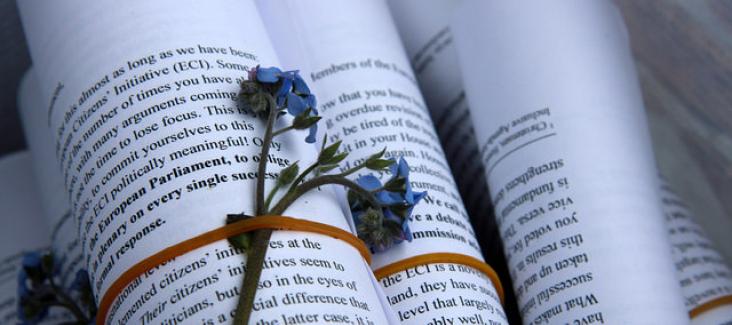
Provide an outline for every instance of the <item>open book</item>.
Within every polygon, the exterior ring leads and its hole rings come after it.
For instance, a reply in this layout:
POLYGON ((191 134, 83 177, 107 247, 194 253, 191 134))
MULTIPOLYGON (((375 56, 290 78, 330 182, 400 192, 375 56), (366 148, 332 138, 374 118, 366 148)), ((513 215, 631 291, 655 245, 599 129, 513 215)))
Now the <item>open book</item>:
MULTIPOLYGON (((272 237, 254 306, 253 324, 505 324, 514 319, 502 306, 515 306, 525 324, 574 323, 686 324, 692 308, 730 293, 700 289, 698 281, 676 275, 640 98, 622 22, 610 3, 573 1, 551 6, 556 15, 545 16, 549 3, 467 1, 453 14, 453 3, 392 1, 391 8, 383 1, 138 1, 126 2, 76 0, 59 3, 18 2, 34 65, 22 85, 20 107, 40 184, 56 178, 64 190, 45 189, 48 224, 72 219, 72 229, 41 243, 81 260, 67 269, 87 269, 100 310, 100 321, 111 324, 230 324, 247 256, 223 240, 186 252, 125 281, 127 270, 168 247, 223 226, 227 214, 253 211, 256 162, 266 158, 272 167, 265 176, 271 186, 280 170, 295 162, 310 163, 320 145, 304 145, 301 133, 276 139, 268 157, 256 156, 262 143, 262 121, 237 102, 240 83, 256 65, 298 69, 318 97, 318 109, 329 143, 341 139, 350 166, 385 146, 389 157, 409 160, 412 188, 429 194, 414 210, 409 224, 414 238, 374 256, 370 265, 353 246, 333 237, 306 232, 276 231, 272 237), (432 262, 385 274, 381 271, 405 260, 438 255, 462 256, 459 260, 432 262), (510 280, 481 265, 500 258, 500 241, 504 249, 510 280), (495 220, 487 209, 495 207, 495 220)), ((355 228, 341 189, 324 187, 299 199, 284 215, 320 222, 352 232, 355 228)), ((714 288, 732 288, 728 271, 717 258, 714 288)))

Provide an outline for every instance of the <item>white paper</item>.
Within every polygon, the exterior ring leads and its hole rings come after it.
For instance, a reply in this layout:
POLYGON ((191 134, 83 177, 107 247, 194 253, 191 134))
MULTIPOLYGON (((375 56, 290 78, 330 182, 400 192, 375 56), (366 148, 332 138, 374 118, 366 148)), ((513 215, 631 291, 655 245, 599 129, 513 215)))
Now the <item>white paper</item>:
MULTIPOLYGON (((429 196, 415 207, 410 225, 415 238, 412 242, 404 242, 384 252, 374 255, 373 269, 416 255, 439 252, 459 253, 483 259, 435 131, 387 8, 383 1, 259 1, 262 17, 285 69, 297 69, 306 78, 318 99, 318 109, 330 141, 343 140, 343 150, 349 152, 345 165, 350 166, 386 147, 388 158, 404 157, 410 165, 410 178, 414 191, 428 191, 429 196)), ((380 281, 401 322, 410 324, 481 323, 505 323, 505 317, 490 281, 480 273, 459 265, 431 264, 395 274, 380 281), (473 289, 459 289, 458 282, 474 285, 473 289)), ((385 182, 390 175, 380 175, 385 182)))
MULTIPOLYGON (((475 229, 481 232, 496 232, 495 223, 484 218, 493 210, 489 200, 485 199, 487 188, 484 166, 480 160, 473 158, 480 154, 463 88, 461 74, 449 24, 450 18, 460 2, 452 0, 390 0, 388 3, 408 55, 442 144, 458 188, 475 229)), ((496 236, 491 240, 483 240, 483 243, 500 245, 500 236, 496 236)), ((495 250, 496 258, 503 259, 500 247, 495 250)))
MULTIPOLYGON (((223 225, 226 214, 252 211, 255 161, 261 134, 261 121, 239 110, 235 101, 239 82, 256 64, 275 65, 277 61, 253 4, 248 1, 140 1, 126 2, 78 0, 61 3, 18 2, 45 106, 23 115, 43 121, 53 135, 52 142, 74 215, 81 229, 80 240, 97 299, 101 298, 114 280, 132 265, 164 248, 223 225)), ((359 324, 381 324, 387 322, 370 272, 356 249, 335 238, 299 232, 274 232, 256 301, 253 322, 283 324, 338 318, 359 324)), ((111 324, 132 323, 195 323, 212 324, 229 322, 235 305, 245 260, 223 240, 179 257, 147 273, 127 287, 113 305, 106 322, 111 324)), ((349 225, 330 190, 303 195, 285 214, 349 229, 349 225)), ((276 140, 270 158, 269 172, 273 173, 297 160, 315 159, 314 149, 303 142, 303 133, 276 140)))
MULTIPOLYGON (((25 115, 23 119, 26 142, 30 150, 29 166, 25 168, 32 168, 33 177, 38 189, 37 198, 43 211, 42 215, 46 225, 50 230, 49 238, 56 265, 60 270, 60 282, 66 286, 71 285, 75 278, 77 271, 83 268, 83 259, 82 248, 79 241, 79 230, 78 225, 69 208, 69 199, 65 194, 64 185, 55 161, 54 149, 50 138, 49 129, 43 124, 45 119, 41 117, 35 118, 25 115)), ((18 92, 18 106, 22 115, 32 112, 42 112, 43 105, 34 73, 29 70, 24 77, 18 92)))
POLYGON ((612 4, 604 1, 510 1, 469 1, 456 12, 452 25, 465 85, 491 193, 523 319, 526 324, 562 323, 657 324, 684 324, 689 323, 676 281, 665 228, 660 211, 655 169, 639 88, 623 27, 612 4))
MULTIPOLYGON (((0 324, 14 324, 20 322, 17 314, 18 308, 18 275, 21 269, 24 254, 33 251, 40 251, 48 249, 51 235, 42 215, 43 213, 39 204, 39 194, 31 168, 32 159, 28 152, 19 152, 0 157, 0 206, 2 210, 1 220, 3 224, 0 230, 0 324)), ((53 324, 70 319, 70 315, 66 311, 59 308, 53 308, 40 324, 53 324)))
MULTIPOLYGON (((690 312, 711 301, 732 295, 732 272, 723 257, 709 239, 704 230, 695 222, 694 218, 683 201, 663 179, 661 185, 662 205, 672 247, 672 253, 686 308, 690 312)), ((691 319, 693 324, 720 324, 732 322, 732 308, 728 304, 707 311, 691 319)))

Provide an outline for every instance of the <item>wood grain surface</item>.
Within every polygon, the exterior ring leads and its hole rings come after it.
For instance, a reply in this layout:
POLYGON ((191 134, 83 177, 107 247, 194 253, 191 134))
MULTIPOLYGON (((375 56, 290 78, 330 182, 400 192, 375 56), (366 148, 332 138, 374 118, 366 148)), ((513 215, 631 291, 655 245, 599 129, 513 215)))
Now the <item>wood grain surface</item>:
POLYGON ((707 0, 703 1, 671 0, 616 0, 627 24, 648 114, 657 158, 661 170, 691 207, 698 219, 727 258, 732 261, 732 152, 732 1, 707 0))

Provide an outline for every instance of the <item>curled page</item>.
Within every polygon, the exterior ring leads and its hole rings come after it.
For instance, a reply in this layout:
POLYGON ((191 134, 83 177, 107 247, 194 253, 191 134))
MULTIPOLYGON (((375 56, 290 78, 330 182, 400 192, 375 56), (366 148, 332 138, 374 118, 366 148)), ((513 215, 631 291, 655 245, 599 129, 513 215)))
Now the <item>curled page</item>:
MULTIPOLYGON (((427 191, 428 195, 414 208, 409 223, 414 239, 410 242, 405 241, 381 253, 375 253, 373 267, 378 275, 384 266, 397 265, 407 259, 434 253, 453 253, 482 261, 480 250, 434 128, 385 3, 368 0, 364 1, 259 1, 260 10, 278 54, 287 69, 297 69, 307 78, 319 100, 318 109, 327 130, 328 142, 343 141, 342 147, 349 153, 345 166, 351 166, 386 147, 386 156, 398 159, 402 156, 410 165, 410 181, 413 191, 427 191)), ((457 263, 431 263, 409 268, 383 277, 380 281, 401 322, 411 324, 437 324, 464 323, 502 324, 506 322, 497 291, 489 277, 476 269, 457 263)), ((385 180, 391 176, 385 173, 379 176, 385 180)))
MULTIPOLYGON (((267 175, 269 189, 280 170, 297 160, 306 162, 316 157, 315 149, 302 141, 304 134, 277 137, 268 157, 259 157, 263 131, 261 119, 237 104, 238 84, 254 66, 278 64, 252 1, 132 1, 128 2, 77 0, 60 3, 18 2, 44 107, 26 107, 25 117, 37 121, 26 123, 47 128, 72 214, 80 230, 79 241, 83 251, 83 266, 89 270, 94 291, 107 324, 170 324, 191 323, 214 324, 231 322, 246 264, 242 252, 221 240, 163 262, 119 287, 121 276, 130 268, 166 248, 224 225, 226 214, 252 212, 257 163, 261 158, 269 161, 267 175)), ((372 273, 355 247, 332 237, 302 232, 276 231, 272 236, 254 306, 253 324, 293 324, 334 320, 359 324, 383 324, 388 322, 372 273)), ((325 190, 306 194, 286 211, 287 215, 351 230, 333 191, 325 190)))
POLYGON ((732 271, 707 236, 704 230, 695 222, 694 218, 683 201, 663 179, 661 185, 662 204, 670 238, 675 265, 686 306, 692 319, 692 324, 726 324, 732 322, 732 271))
MULTIPOLYGON (((76 277, 76 273, 84 268, 82 249, 79 240, 79 228, 69 209, 69 199, 65 194, 64 186, 54 153, 53 142, 47 139, 51 139, 50 129, 44 126, 44 116, 24 116, 22 119, 26 142, 30 150, 30 166, 25 168, 32 168, 38 191, 37 198, 43 211, 42 216, 47 226, 51 230, 50 239, 50 248, 60 272, 60 282, 67 286, 71 284, 76 277)), ((27 114, 33 112, 43 112, 43 104, 35 76, 30 69, 24 76, 18 92, 18 108, 21 114, 27 114)))
MULTIPOLYGON (((491 213, 490 200, 485 200, 486 184, 483 164, 476 157, 479 153, 475 139, 472 121, 463 89, 461 75, 448 20, 460 2, 449 0, 423 1, 419 0, 390 0, 388 3, 399 32, 433 121, 467 210, 472 214, 474 227, 479 228, 484 224, 492 226, 486 230, 495 231, 494 222, 486 222, 487 217, 480 217, 491 213)), ((500 249, 500 237, 494 236, 495 243, 500 249)))
MULTIPOLYGON (((19 309, 19 277, 24 253, 48 249, 50 238, 49 228, 42 218, 43 213, 39 204, 39 194, 31 168, 32 159, 28 152, 21 152, 3 156, 0 160, 0 207, 2 207, 2 221, 3 225, 0 230, 0 324, 11 324, 22 323, 22 319, 17 313, 19 309)), ((53 308, 40 324, 54 324, 71 320, 70 315, 63 310, 53 308)))
MULTIPOLYGON (((509 286, 511 282, 503 251, 503 247, 493 213, 491 202, 487 197, 488 190, 483 163, 478 157, 480 152, 475 136, 472 120, 465 96, 452 33, 449 28, 450 19, 460 2, 452 0, 389 0, 388 4, 414 71, 444 150, 448 162, 474 229, 482 249, 486 262, 495 268, 503 284, 509 286)), ((508 319, 511 323, 520 321, 513 292, 507 289, 504 306, 508 319)))
POLYGON ((665 226, 660 209, 655 167, 639 88, 623 25, 610 1, 467 1, 455 14, 452 26, 467 95, 505 249, 522 318, 526 324, 563 323, 658 324, 685 324, 689 322, 675 275, 665 226))

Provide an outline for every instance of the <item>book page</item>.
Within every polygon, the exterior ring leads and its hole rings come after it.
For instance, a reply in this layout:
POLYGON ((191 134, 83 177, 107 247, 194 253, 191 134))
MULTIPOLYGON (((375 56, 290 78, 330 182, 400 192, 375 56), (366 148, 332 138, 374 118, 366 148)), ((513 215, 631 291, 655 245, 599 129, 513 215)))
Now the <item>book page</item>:
MULTIPOLYGON (((388 4, 426 103, 443 147, 444 151, 475 232, 481 234, 478 238, 485 260, 495 269, 505 286, 509 288, 511 281, 503 251, 503 246, 495 220, 491 201, 487 199, 488 191, 483 163, 478 158, 479 150, 462 83, 461 73, 449 22, 459 2, 451 0, 388 0, 388 4)), ((512 290, 506 290, 504 307, 510 322, 519 322, 519 318, 514 295, 512 290)))
MULTIPOLYGON (((38 203, 39 195, 30 166, 31 158, 29 152, 20 152, 3 156, 0 160, 0 207, 2 207, 2 222, 4 226, 0 228, 0 324, 13 324, 20 323, 18 316, 18 275, 22 266, 23 255, 28 252, 44 250, 48 248, 50 241, 50 232, 42 217, 43 213, 38 203)), ((41 324, 54 324, 71 319, 69 314, 59 309, 53 309, 41 324)))
MULTIPOLYGON (((77 271, 84 268, 82 249, 79 240, 79 227, 69 208, 69 202, 55 157, 51 138, 50 129, 43 125, 44 119, 27 118, 23 120, 26 142, 30 150, 30 164, 27 168, 31 168, 38 191, 36 196, 42 210, 42 216, 47 226, 51 230, 50 237, 51 244, 50 248, 60 272, 60 282, 67 286, 74 281, 77 271)), ((17 105, 21 113, 25 112, 42 111, 43 104, 35 76, 30 69, 23 77, 18 93, 17 105)))
MULTIPOLYGON (((451 33, 449 29, 449 19, 460 2, 448 0, 422 1, 418 0, 389 0, 388 4, 413 68, 443 147, 467 210, 472 213, 481 214, 474 217, 475 228, 481 228, 492 208, 489 200, 485 200, 486 185, 483 163, 473 158, 479 154, 475 138, 472 121, 463 90, 461 75, 451 33)), ((495 236, 496 244, 500 245, 499 237, 495 236)), ((496 231, 494 227, 486 230, 496 231)))
MULTIPOLYGON (((261 158, 270 161, 267 177, 270 188, 279 170, 298 160, 304 163, 315 158, 315 149, 303 143, 301 133, 276 139, 268 157, 258 157, 263 133, 261 120, 236 103, 239 83, 255 65, 278 65, 254 6, 250 1, 139 1, 125 2, 76 0, 62 3, 18 2, 44 106, 26 108, 23 118, 40 127, 48 128, 73 217, 79 226, 85 266, 91 274, 92 286, 99 301, 114 281, 133 265, 167 247, 223 225, 228 213, 252 213, 256 164, 261 158)), ((388 322, 370 270, 355 248, 333 237, 297 232, 274 232, 257 295, 253 324, 291 324, 336 321, 363 324, 383 324, 388 322)), ((245 257, 223 240, 172 259, 138 277, 117 296, 106 317, 106 323, 173 324, 187 323, 214 324, 230 322, 244 272, 245 257)), ((333 191, 325 189, 303 196, 285 214, 351 230, 333 191)))
MULTIPOLYGON (((482 260, 479 248, 432 123, 385 3, 370 1, 258 1, 264 20, 283 65, 289 69, 297 69, 310 83, 319 100, 318 110, 323 119, 330 143, 342 139, 345 152, 349 152, 346 165, 351 165, 387 147, 386 156, 394 158, 404 157, 410 166, 410 180, 413 191, 428 191, 428 196, 414 208, 409 225, 414 238, 411 242, 404 241, 385 252, 374 254, 374 269, 417 255, 440 252, 464 254, 482 260)), ((506 323, 496 291, 489 279, 477 270, 458 264, 427 264, 385 277, 380 281, 401 322, 411 324, 464 324, 468 323, 499 324, 506 323)), ((383 180, 390 176, 385 173, 380 176, 383 180)))
POLYGON ((657 324, 688 324, 670 252, 666 229, 660 208, 655 169, 640 92, 624 28, 616 10, 609 1, 566 1, 561 3, 545 1, 515 1, 507 2, 467 1, 456 13, 452 25, 467 94, 495 208, 522 317, 526 324, 563 323, 657 324))
POLYGON ((695 221, 693 216, 684 202, 666 182, 661 180, 661 191, 662 205, 667 224, 675 265, 687 310, 692 314, 692 324, 724 324, 732 322, 732 305, 730 304, 732 295, 732 272, 724 259, 716 249, 715 245, 708 238, 704 230, 695 221), (709 309, 699 314, 700 308, 709 309), (724 300, 726 303, 717 303, 724 300))

